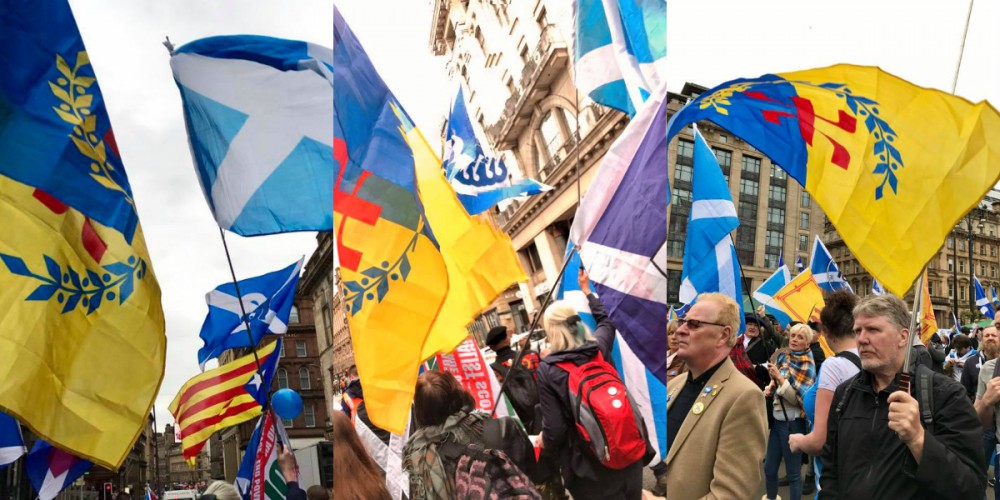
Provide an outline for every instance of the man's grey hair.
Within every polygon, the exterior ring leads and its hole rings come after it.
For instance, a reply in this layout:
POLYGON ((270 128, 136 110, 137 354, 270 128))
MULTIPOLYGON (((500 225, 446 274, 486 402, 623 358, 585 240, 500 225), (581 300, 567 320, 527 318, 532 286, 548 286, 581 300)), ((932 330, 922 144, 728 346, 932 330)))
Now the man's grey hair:
POLYGON ((857 304, 853 310, 853 315, 857 318, 858 316, 879 317, 884 317, 900 329, 909 329, 911 320, 910 314, 904 301, 896 296, 889 294, 875 296, 869 296, 857 304))

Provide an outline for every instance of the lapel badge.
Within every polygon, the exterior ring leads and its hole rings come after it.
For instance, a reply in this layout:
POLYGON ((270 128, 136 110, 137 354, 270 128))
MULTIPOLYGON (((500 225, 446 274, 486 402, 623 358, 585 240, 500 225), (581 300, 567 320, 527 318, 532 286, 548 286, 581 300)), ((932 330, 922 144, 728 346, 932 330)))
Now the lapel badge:
POLYGON ((719 390, 717 385, 713 385, 711 388, 711 396, 715 396, 718 394, 719 390))
POLYGON ((700 401, 696 403, 695 404, 692 409, 692 413, 696 415, 700 415, 703 412, 704 408, 704 404, 700 401))

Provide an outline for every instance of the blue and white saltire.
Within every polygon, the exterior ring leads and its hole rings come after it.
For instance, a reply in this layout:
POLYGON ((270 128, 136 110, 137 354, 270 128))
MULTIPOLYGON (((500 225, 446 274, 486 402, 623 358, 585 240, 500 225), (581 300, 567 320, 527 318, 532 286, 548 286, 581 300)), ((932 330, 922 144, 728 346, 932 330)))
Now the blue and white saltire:
POLYGON ((52 500, 64 489, 70 485, 94 465, 89 461, 78 457, 53 446, 42 439, 38 439, 26 459, 25 466, 28 477, 38 496, 38 500, 52 500))
POLYGON ((1000 309, 1000 297, 998 297, 997 292, 994 286, 991 286, 991 297, 992 297, 991 301, 994 307, 995 311, 999 309, 1000 309))
POLYGON ((209 311, 200 333, 204 346, 198 351, 198 360, 203 370, 207 360, 217 357, 226 350, 241 347, 253 347, 257 345, 265 333, 281 334, 286 333, 303 259, 281 270, 239 281, 239 296, 232 282, 220 285, 206 295, 209 311), (247 321, 250 325, 252 338, 246 334, 247 321), (243 318, 243 309, 247 314, 246 323, 243 318), (242 298, 242 308, 238 297, 242 298))
POLYGON ((272 354, 261 366, 259 371, 254 373, 250 380, 244 386, 245 389, 262 407, 267 408, 267 396, 271 387, 271 383, 276 372, 283 350, 282 344, 283 340, 279 338, 272 354))
POLYGON ((800 255, 797 259, 796 266, 797 264, 797 271, 800 273, 805 270, 805 266, 800 255))
POLYGON ((0 469, 1 469, 14 462, 24 454, 26 450, 18 421, 14 418, 6 413, 0 412, 0 469))
POLYGON ((791 317, 783 310, 774 298, 774 297, 787 283, 791 281, 790 272, 786 266, 782 265, 757 289, 753 293, 753 299, 764 305, 767 312, 773 316, 785 327, 792 321, 791 317))
MULTIPOLYGON (((662 461, 665 457, 660 450, 666 450, 667 429, 666 412, 666 387, 643 363, 634 353, 623 333, 617 331, 612 354, 613 362, 632 399, 638 406, 649 433, 649 439, 658 453, 654 461, 662 461)), ((597 328, 597 323, 590 309, 587 298, 579 286, 577 277, 581 266, 581 259, 570 242, 565 258, 569 259, 556 295, 557 299, 569 302, 579 314, 582 321, 593 331, 597 328)))
POLYGON ((470 215, 480 214, 504 200, 517 197, 534 195, 551 190, 551 187, 529 178, 512 180, 503 159, 487 156, 475 136, 474 130, 465 105, 463 93, 460 87, 452 108, 446 131, 445 151, 442 165, 445 171, 446 176, 463 206, 470 215))
POLYGON ((576 0, 574 4, 575 28, 574 46, 575 82, 578 89, 600 104, 618 109, 634 116, 648 96, 665 87, 666 37, 666 0, 576 0))
POLYGON ((853 292, 848 282, 844 280, 834 259, 820 239, 818 235, 815 238, 810 261, 811 263, 810 268, 814 278, 821 289, 828 291, 834 291, 844 289, 853 292))
POLYGON ((744 329, 741 271, 736 252, 730 233, 740 225, 729 189, 715 156, 696 127, 695 134, 693 161, 692 202, 684 248, 682 275, 679 296, 681 302, 689 304, 695 301, 698 294, 709 292, 720 292, 733 298, 741 308, 740 334, 744 329))
POLYGON ((331 49, 309 43, 259 36, 240 35, 204 38, 187 44, 172 52, 171 67, 181 95, 189 140, 197 174, 208 203, 220 227, 244 236, 300 231, 331 231, 333 219, 333 119, 333 57, 331 49))
POLYGON ((784 262, 783 261, 783 252, 779 251, 779 260, 777 266, 779 269, 785 266, 784 262))
POLYGON ((874 279, 872 285, 872 294, 877 296, 886 294, 886 291, 878 281, 877 279, 874 279))
POLYGON ((994 319, 995 315, 995 311, 980 282, 976 276, 974 276, 974 281, 976 297, 976 305, 980 312, 987 318, 994 319))
POLYGON ((953 319, 954 331, 956 334, 961 331, 961 326, 956 315, 953 312, 953 319))
POLYGON ((664 132, 667 120, 665 92, 653 95, 612 145, 603 160, 577 212, 571 231, 571 239, 575 244, 613 323, 630 342, 634 353, 661 382, 666 383, 666 325, 668 309, 667 302, 666 207, 670 198, 666 167, 668 146, 664 132))

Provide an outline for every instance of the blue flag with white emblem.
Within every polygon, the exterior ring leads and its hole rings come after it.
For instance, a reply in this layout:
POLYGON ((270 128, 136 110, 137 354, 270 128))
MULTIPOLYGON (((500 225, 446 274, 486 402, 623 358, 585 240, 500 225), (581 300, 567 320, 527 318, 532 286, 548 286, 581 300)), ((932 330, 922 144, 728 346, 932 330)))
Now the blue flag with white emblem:
POLYGON ((777 319, 781 325, 786 327, 792 320, 790 316, 782 309, 774 297, 787 283, 791 281, 790 274, 787 266, 781 265, 758 289, 753 292, 753 298, 757 301, 765 306, 766 311, 777 319))
POLYGON ((666 53, 666 0, 576 0, 574 4, 575 24, 575 81, 577 88, 600 104, 615 108, 634 116, 648 96, 664 85, 666 53))
POLYGON ((974 281, 976 297, 976 305, 980 312, 986 317, 994 320, 995 314, 993 306, 986 294, 984 289, 977 276, 974 276, 974 281))
POLYGON ((847 281, 843 278, 835 261, 817 234, 815 238, 812 253, 810 260, 810 269, 816 282, 820 288, 826 291, 846 290, 854 292, 847 281))
POLYGON ((283 352, 283 341, 279 338, 272 354, 261 364, 260 371, 255 373, 248 382, 244 386, 246 390, 263 408, 267 407, 268 395, 275 372, 276 372, 279 360, 283 352))
POLYGON ((184 45, 172 53, 171 67, 182 98, 186 125, 197 174, 209 205, 220 227, 244 236, 300 231, 332 231, 333 135, 332 49, 302 42, 258 36, 240 35, 205 38, 184 45))
POLYGON ((197 360, 203 369, 207 360, 217 357, 226 350, 241 347, 252 347, 257 345, 265 333, 282 334, 286 332, 303 260, 299 261, 281 270, 239 281, 240 296, 236 292, 236 287, 231 282, 220 285, 206 295, 209 311, 199 335, 205 344, 199 351, 197 360), (246 332, 246 322, 250 324, 253 343, 246 332), (237 297, 242 297, 242 308, 237 297), (247 321, 242 317, 245 309, 247 321))
POLYGON ((512 179, 503 159, 490 157, 486 155, 476 138, 467 110, 461 89, 459 89, 448 121, 443 166, 447 178, 467 212, 471 215, 479 214, 506 199, 522 196, 534 195, 553 189, 530 178, 512 179))
POLYGON ((0 469, 14 462, 26 452, 19 424, 16 419, 5 413, 0 412, 0 469))
POLYGON ((688 304, 694 302, 698 294, 709 292, 720 292, 733 298, 740 307, 740 333, 744 328, 741 272, 736 252, 730 234, 739 224, 735 207, 727 184, 714 154, 696 127, 693 161, 692 202, 683 257, 682 281, 679 292, 681 302, 688 304))

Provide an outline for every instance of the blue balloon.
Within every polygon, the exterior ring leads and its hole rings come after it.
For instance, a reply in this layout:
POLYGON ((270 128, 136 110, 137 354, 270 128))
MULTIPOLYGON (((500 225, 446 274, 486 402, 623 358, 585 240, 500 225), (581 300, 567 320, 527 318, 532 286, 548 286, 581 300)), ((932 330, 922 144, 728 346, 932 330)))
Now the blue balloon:
POLYGON ((292 420, 301 414, 303 407, 303 402, 301 396, 295 391, 291 389, 286 388, 277 390, 272 396, 271 403, 276 413, 282 418, 288 420, 292 420))

